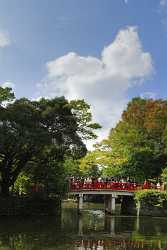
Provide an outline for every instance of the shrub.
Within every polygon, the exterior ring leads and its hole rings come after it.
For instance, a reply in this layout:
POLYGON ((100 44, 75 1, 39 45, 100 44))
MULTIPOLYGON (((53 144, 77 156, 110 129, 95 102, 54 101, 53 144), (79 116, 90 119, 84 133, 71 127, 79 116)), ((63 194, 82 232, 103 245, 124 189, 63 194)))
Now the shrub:
POLYGON ((167 192, 157 191, 159 190, 150 189, 152 190, 142 190, 135 192, 135 199, 137 204, 141 204, 141 203, 146 205, 147 206, 154 206, 158 207, 167 208, 167 192))

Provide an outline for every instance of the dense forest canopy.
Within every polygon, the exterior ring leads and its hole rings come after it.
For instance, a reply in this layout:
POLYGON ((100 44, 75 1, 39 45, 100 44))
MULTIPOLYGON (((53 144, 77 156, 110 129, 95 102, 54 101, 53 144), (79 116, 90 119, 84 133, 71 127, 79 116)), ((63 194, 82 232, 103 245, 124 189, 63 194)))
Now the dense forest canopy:
POLYGON ((37 183, 41 183, 46 187, 50 186, 55 188, 57 193, 61 193, 66 173, 65 172, 64 163, 68 156, 71 159, 77 159, 83 157, 87 151, 86 147, 82 140, 86 138, 95 138, 94 129, 100 128, 100 124, 92 123, 92 117, 90 111, 90 106, 83 101, 85 100, 78 100, 70 102, 63 97, 57 97, 53 99, 45 99, 43 98, 38 101, 32 101, 26 98, 15 99, 14 94, 10 88, 4 88, 0 87, 0 180, 1 192, 4 196, 9 194, 9 188, 20 181, 30 180, 37 183))

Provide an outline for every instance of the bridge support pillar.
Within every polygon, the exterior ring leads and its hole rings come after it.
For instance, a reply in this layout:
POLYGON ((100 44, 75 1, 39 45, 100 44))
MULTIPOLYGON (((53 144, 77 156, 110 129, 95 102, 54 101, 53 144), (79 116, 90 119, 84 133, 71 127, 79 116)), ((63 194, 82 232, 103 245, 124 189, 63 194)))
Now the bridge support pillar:
POLYGON ((111 204, 111 214, 115 214, 115 210, 116 206, 115 207, 116 203, 115 200, 116 202, 116 195, 112 195, 111 198, 111 202, 110 200, 111 204))
POLYGON ((78 201, 78 209, 79 211, 83 209, 83 194, 79 194, 78 201))
POLYGON ((115 214, 115 213, 116 205, 115 207, 116 203, 115 201, 117 197, 115 194, 110 194, 112 195, 105 195, 105 212, 109 214, 115 214))

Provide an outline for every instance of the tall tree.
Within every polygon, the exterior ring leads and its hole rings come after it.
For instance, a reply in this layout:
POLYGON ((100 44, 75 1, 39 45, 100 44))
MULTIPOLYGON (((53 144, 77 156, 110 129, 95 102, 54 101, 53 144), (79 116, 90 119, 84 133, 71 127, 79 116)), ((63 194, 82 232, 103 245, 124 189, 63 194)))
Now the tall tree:
POLYGON ((110 131, 109 137, 97 146, 103 155, 108 155, 108 166, 106 170, 109 174, 113 169, 118 170, 118 174, 134 177, 139 180, 143 180, 146 178, 150 178, 158 176, 165 167, 167 163, 167 138, 166 134, 167 130, 167 100, 156 100, 148 99, 134 98, 128 105, 126 110, 122 113, 122 120, 118 123, 116 127, 110 131))
POLYGON ((9 105, 1 110, 0 117, 0 169, 1 179, 0 183, 1 187, 1 191, 3 195, 8 195, 9 187, 13 185, 17 177, 21 171, 32 157, 39 152, 44 145, 50 142, 47 130, 41 126, 40 121, 40 116, 39 111, 35 109, 31 102, 25 99, 22 99, 9 105))
MULTIPOLYGON (((59 169, 54 166, 60 166, 60 163, 64 162, 65 157, 69 156, 75 159, 82 157, 86 154, 86 147, 81 138, 83 133, 80 129, 80 119, 76 116, 74 107, 72 108, 70 103, 63 97, 56 98, 49 100, 44 98, 39 101, 31 101, 25 98, 20 99, 10 103, 9 102, 14 96, 9 88, 5 90, 1 87, 0 92, 1 103, 7 100, 6 105, 0 106, 0 181, 1 191, 3 195, 8 195, 10 186, 14 184, 19 174, 27 167, 33 166, 35 165, 31 163, 35 161, 38 174, 41 167, 41 174, 47 171, 46 170, 53 174, 53 170, 57 171, 59 169), (43 162, 48 162, 48 163, 45 168, 43 162)), ((90 118, 84 125, 86 130, 90 123, 90 118)))

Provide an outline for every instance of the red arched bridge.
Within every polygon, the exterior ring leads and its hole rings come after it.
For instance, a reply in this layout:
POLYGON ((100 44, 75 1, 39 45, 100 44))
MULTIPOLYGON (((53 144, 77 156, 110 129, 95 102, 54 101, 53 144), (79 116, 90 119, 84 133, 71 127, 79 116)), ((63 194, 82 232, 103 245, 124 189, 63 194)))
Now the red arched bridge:
POLYGON ((155 186, 152 186, 151 183, 147 182, 143 183, 145 184, 141 184, 134 182, 130 182, 112 181, 97 181, 87 182, 83 182, 79 180, 77 181, 72 181, 74 180, 70 181, 70 192, 88 191, 94 190, 101 191, 99 190, 118 191, 127 191, 132 192, 143 189, 148 189, 155 188, 155 186))
POLYGON ((118 196, 132 196, 133 198, 135 191, 145 189, 158 188, 158 186, 156 186, 147 181, 143 184, 141 184, 134 182, 111 181, 94 181, 76 180, 72 179, 69 184, 69 194, 77 195, 78 197, 78 209, 82 211, 83 205, 83 196, 86 195, 104 195, 105 205, 105 211, 111 214, 115 214, 115 201, 118 196))

